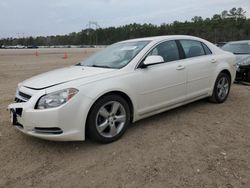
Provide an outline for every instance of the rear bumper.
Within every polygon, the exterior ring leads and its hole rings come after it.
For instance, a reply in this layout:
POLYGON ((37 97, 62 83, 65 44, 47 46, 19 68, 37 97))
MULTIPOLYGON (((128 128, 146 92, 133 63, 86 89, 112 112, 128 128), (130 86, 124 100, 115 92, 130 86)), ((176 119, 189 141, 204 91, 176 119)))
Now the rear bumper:
POLYGON ((246 65, 248 66, 239 66, 238 70, 237 68, 236 77, 236 81, 243 81, 250 82, 250 65, 246 65))

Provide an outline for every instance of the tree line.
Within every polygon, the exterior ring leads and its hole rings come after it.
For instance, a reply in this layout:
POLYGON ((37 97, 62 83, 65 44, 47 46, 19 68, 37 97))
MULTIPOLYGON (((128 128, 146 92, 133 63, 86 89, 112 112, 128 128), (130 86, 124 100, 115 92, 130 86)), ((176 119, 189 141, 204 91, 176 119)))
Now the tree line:
POLYGON ((70 45, 106 45, 114 43, 118 41, 135 38, 151 36, 170 35, 191 35, 203 38, 215 43, 219 42, 250 39, 250 19, 246 17, 246 11, 241 8, 233 8, 227 12, 226 10, 219 14, 215 14, 210 18, 203 18, 200 16, 196 16, 190 21, 180 22, 179 20, 169 24, 164 23, 160 25, 146 24, 139 24, 135 23, 117 27, 113 27, 93 29, 85 29, 79 32, 73 32, 66 35, 46 36, 19 38, 5 38, 0 40, 0 46, 3 45, 8 46, 13 45, 36 46, 70 45))

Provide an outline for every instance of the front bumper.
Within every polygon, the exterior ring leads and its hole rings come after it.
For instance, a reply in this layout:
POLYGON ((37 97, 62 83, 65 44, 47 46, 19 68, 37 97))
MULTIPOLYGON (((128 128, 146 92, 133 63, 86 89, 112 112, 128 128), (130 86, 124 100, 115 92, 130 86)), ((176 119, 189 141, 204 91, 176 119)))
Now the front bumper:
POLYGON ((236 81, 243 81, 250 82, 250 65, 246 65, 248 66, 239 66, 236 73, 236 81))
MULTIPOLYGON (((9 105, 8 108, 11 114, 12 124, 19 130, 24 133, 28 135, 33 136, 44 139, 58 141, 79 141, 85 140, 85 123, 87 111, 88 110, 84 111, 84 104, 80 104, 80 97, 74 96, 70 101, 63 105, 59 107, 50 109, 40 110, 34 109, 36 103, 41 96, 45 94, 45 91, 36 91, 32 94, 32 97, 27 101, 22 100, 15 103, 9 105)), ((23 93, 30 93, 35 91, 30 91, 28 89, 23 87, 19 89, 21 89, 23 93)), ((86 106, 90 99, 84 99, 86 106)))

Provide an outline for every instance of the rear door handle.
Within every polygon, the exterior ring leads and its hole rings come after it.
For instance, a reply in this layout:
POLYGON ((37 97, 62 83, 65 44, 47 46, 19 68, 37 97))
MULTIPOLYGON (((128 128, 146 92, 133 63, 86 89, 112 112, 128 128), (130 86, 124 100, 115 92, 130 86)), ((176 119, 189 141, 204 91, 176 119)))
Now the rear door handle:
POLYGON ((216 63, 218 61, 215 59, 211 59, 210 63, 211 62, 212 63, 216 63))
POLYGON ((181 65, 178 65, 176 69, 177 70, 181 70, 185 69, 185 66, 181 65))

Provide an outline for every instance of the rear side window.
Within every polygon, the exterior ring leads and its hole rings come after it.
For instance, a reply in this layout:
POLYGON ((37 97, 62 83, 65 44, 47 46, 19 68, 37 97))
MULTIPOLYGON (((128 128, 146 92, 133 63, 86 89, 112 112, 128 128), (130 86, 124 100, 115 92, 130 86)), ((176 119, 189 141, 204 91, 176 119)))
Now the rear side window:
POLYGON ((201 42, 192 40, 180 40, 180 42, 183 48, 186 58, 196 57, 199 56, 206 55, 206 54, 201 42))
POLYGON ((212 54, 211 50, 207 47, 207 44, 206 46, 203 42, 202 45, 205 51, 206 55, 208 55, 212 54))
POLYGON ((180 58, 179 51, 177 45, 175 41, 167 41, 165 42, 164 42, 155 47, 148 55, 149 56, 154 55, 158 55, 163 57, 164 61, 165 62, 169 62, 177 60, 181 59, 180 58))

